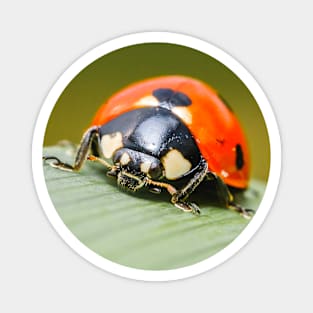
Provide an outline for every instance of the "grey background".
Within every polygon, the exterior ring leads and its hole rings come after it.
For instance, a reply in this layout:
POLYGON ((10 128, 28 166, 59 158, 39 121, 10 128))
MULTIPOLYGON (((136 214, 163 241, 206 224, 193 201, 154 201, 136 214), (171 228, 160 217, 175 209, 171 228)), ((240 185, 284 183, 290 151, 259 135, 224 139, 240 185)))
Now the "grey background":
POLYGON ((229 2, 225 1, 203 2, 160 1, 156 2, 140 1, 115 1, 111 3, 102 1, 56 1, 52 3, 36 1, 10 1, 0 6, 1 57, 0 75, 1 81, 1 182, 1 256, 0 279, 1 297, 0 312, 73 312, 120 311, 155 312, 166 311, 259 312, 279 310, 286 312, 312 312, 312 227, 313 213, 310 192, 312 176, 311 148, 312 124, 312 8, 309 1, 272 1, 253 2, 245 1, 229 2), (242 63, 255 77, 268 95, 280 126, 283 148, 283 169, 279 190, 271 212, 263 226, 246 247, 230 260, 215 269, 196 277, 175 282, 161 283, 138 282, 121 278, 105 272, 88 263, 69 248, 51 227, 42 210, 33 185, 31 169, 31 141, 36 118, 45 96, 57 78, 71 63, 85 52, 106 40, 128 33, 149 30, 162 30, 180 32, 204 39, 224 49, 242 63))

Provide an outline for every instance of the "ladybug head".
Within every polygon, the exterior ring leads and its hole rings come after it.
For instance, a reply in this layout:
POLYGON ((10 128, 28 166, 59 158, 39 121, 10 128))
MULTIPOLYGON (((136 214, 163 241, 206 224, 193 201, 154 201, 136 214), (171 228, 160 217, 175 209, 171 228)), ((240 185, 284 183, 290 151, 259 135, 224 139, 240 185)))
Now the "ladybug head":
POLYGON ((113 157, 113 161, 116 167, 116 173, 117 181, 118 185, 124 189, 134 192, 138 190, 144 186, 147 178, 151 179, 156 179, 160 178, 163 174, 163 167, 160 161, 156 158, 150 155, 130 149, 126 148, 121 148, 115 152, 113 157))

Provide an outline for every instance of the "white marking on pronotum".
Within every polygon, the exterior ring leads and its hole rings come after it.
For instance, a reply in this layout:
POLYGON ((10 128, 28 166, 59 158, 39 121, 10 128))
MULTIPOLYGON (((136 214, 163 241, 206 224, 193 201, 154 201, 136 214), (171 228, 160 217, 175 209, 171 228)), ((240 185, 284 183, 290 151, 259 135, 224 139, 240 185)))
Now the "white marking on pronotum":
POLYGON ((102 136, 101 141, 101 145, 103 152, 104 157, 109 159, 110 158, 111 158, 114 152, 118 149, 122 147, 123 147, 122 136, 123 135, 119 132, 114 132, 116 133, 109 134, 102 136))
POLYGON ((165 170, 165 174, 166 178, 172 180, 176 179, 180 177, 191 169, 192 166, 190 162, 186 159, 184 157, 181 152, 175 149, 173 149, 168 152, 161 160, 165 170))
POLYGON ((192 117, 191 113, 187 107, 177 106, 176 106, 172 108, 172 112, 177 116, 183 120, 187 125, 190 125, 192 122, 192 117))
POLYGON ((130 161, 131 160, 129 154, 125 152, 124 152, 121 157, 120 159, 120 163, 123 165, 127 165, 130 161))
POLYGON ((144 173, 148 173, 151 165, 151 162, 147 161, 144 162, 140 164, 140 170, 144 173))

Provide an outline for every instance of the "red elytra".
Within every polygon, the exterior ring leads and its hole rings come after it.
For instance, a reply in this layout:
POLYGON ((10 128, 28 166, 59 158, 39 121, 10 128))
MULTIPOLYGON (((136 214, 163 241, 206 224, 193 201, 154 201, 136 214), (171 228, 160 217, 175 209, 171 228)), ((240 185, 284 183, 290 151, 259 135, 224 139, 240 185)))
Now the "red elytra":
POLYGON ((241 126, 235 114, 228 108, 215 90, 203 82, 192 78, 181 76, 164 76, 162 77, 152 78, 132 84, 118 92, 108 99, 100 108, 92 121, 92 125, 101 125, 106 123, 120 115, 128 111, 142 107, 157 106, 159 101, 153 96, 153 91, 160 88, 167 88, 184 93, 191 99, 192 104, 185 107, 176 107, 172 109, 173 113, 180 117, 187 126, 193 135, 201 153, 207 162, 209 170, 220 176, 227 185, 238 188, 246 188, 248 184, 250 172, 250 159, 247 142, 241 126), (237 155, 236 150, 236 145, 240 145, 243 159, 243 165, 238 168, 236 165, 236 159, 237 155))

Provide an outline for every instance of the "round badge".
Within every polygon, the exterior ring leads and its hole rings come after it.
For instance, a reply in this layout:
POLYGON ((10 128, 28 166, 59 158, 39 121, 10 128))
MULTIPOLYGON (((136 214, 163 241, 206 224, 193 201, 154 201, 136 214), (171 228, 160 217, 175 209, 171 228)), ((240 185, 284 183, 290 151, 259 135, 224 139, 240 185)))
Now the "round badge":
POLYGON ((89 262, 109 272, 133 279, 151 281, 165 281, 185 278, 207 271, 227 260, 245 245, 262 224, 272 205, 278 185, 281 165, 281 147, 278 127, 267 97, 250 73, 238 62, 222 50, 204 41, 184 35, 165 32, 144 32, 120 37, 100 45, 76 60, 55 83, 44 102, 36 124, 33 141, 33 176, 40 201, 49 220, 57 232, 70 247, 89 262))

